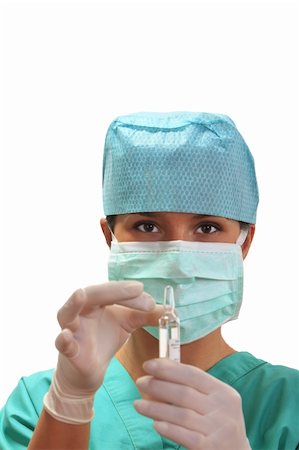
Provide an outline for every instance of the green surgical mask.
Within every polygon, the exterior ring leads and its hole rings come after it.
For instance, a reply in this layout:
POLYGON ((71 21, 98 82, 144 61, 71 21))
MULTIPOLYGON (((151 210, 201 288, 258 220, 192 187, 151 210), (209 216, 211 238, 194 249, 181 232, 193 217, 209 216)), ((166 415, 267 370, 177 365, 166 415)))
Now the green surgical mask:
MULTIPOLYGON (((190 343, 207 335, 225 323, 238 317, 242 300, 243 284, 243 261, 241 248, 240 244, 218 243, 208 243, 185 241, 129 242, 118 242, 114 240, 112 244, 108 268, 109 280, 138 280, 144 284, 144 290, 154 298, 157 304, 163 304, 163 295, 165 286, 171 285, 174 291, 176 311, 180 319, 181 344, 190 343)), ((159 334, 159 327, 144 327, 150 334, 157 338, 159 334)))

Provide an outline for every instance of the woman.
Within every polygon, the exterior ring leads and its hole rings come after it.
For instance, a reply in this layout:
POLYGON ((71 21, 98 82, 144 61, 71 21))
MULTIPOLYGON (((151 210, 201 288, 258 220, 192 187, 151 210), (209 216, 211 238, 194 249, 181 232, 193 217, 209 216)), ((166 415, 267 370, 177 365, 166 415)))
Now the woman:
POLYGON ((253 158, 233 122, 226 116, 202 113, 142 113, 118 118, 111 124, 106 137, 103 172, 103 200, 106 217, 101 220, 101 226, 111 253, 109 264, 109 283, 77 290, 57 314, 62 330, 55 343, 60 353, 55 371, 42 372, 21 380, 2 411, 0 448, 25 449, 30 441, 28 449, 146 449, 179 448, 202 449, 297 449, 299 445, 298 417, 299 413, 298 391, 299 373, 295 370, 266 363, 245 352, 236 352, 221 336, 221 327, 225 322, 237 318, 242 299, 243 260, 247 255, 254 235, 258 194, 253 158), (181 323, 181 363, 158 357, 158 320, 164 310, 162 306, 164 287, 170 284, 174 289, 176 307, 181 323))

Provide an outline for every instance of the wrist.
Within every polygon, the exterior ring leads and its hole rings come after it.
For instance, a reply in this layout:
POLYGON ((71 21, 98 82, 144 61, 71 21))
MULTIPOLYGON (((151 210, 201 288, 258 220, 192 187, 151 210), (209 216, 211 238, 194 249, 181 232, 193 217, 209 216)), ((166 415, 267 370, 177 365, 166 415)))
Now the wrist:
POLYGON ((44 397, 44 408, 51 416, 60 421, 71 424, 82 424, 91 422, 93 418, 94 414, 93 404, 94 400, 94 395, 88 395, 84 397, 66 394, 60 386, 56 376, 56 372, 54 372, 53 378, 48 392, 44 397))

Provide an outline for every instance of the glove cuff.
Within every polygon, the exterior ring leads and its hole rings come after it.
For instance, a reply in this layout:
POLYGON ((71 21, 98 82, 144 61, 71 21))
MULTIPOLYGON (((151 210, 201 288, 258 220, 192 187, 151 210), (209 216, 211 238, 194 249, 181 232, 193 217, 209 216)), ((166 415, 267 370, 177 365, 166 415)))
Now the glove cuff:
POLYGON ((94 396, 90 396, 82 398, 67 395, 63 393, 58 384, 55 372, 54 374, 51 385, 49 390, 44 397, 43 401, 45 410, 55 419, 65 423, 74 424, 83 424, 91 422, 94 416, 94 411, 93 406, 94 396))

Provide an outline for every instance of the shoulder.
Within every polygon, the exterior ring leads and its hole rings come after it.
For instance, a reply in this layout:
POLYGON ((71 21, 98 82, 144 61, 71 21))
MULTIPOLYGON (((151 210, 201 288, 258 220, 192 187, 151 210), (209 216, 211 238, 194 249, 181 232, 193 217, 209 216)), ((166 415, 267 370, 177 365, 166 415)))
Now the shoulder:
POLYGON ((293 368, 288 367, 280 365, 274 365, 270 363, 266 362, 264 366, 262 368, 262 373, 264 373, 265 377, 275 380, 285 380, 289 383, 293 383, 297 384, 299 380, 299 371, 293 368))
POLYGON ((255 385, 257 390, 261 390, 261 389, 271 397, 273 402, 275 396, 281 407, 284 406, 290 409, 292 408, 299 412, 299 371, 292 368, 280 365, 274 365, 267 362, 256 371, 250 378, 255 385), (254 383, 254 378, 256 379, 254 383))
POLYGON ((286 387, 289 386, 297 387, 299 391, 299 371, 293 368, 281 365, 275 365, 265 361, 258 359, 251 355, 249 355, 252 361, 256 361, 256 363, 244 376, 252 379, 253 380, 256 378, 258 382, 267 385, 272 386, 274 382, 275 384, 278 383, 286 387))
POLYGON ((48 371, 39 372, 29 376, 22 377, 18 384, 9 397, 5 405, 0 412, 0 449, 22 449, 26 448, 32 436, 32 434, 37 422, 41 411, 43 407, 43 397, 48 390, 53 374, 53 370, 46 370, 48 371))
POLYGON ((296 449, 299 441, 298 428, 299 406, 299 371, 295 369, 280 365, 275 365, 265 361, 260 360, 249 354, 239 356, 240 365, 244 365, 242 370, 235 372, 237 375, 231 384, 241 395, 243 411, 248 435, 252 448, 257 449, 265 448, 270 449, 296 449))
POLYGON ((249 353, 244 352, 239 354, 234 362, 238 365, 238 370, 234 371, 236 376, 232 383, 233 384, 245 383, 247 386, 250 381, 250 384, 256 384, 256 387, 271 388, 280 386, 283 389, 289 390, 288 388, 299 393, 299 370, 281 365, 275 365, 263 360, 257 358, 249 353))
POLYGON ((38 372, 31 375, 22 377, 21 382, 24 386, 28 394, 39 415, 43 407, 43 398, 46 393, 49 389, 51 383, 54 369, 38 372))
POLYGON ((272 395, 277 394, 281 395, 281 401, 289 401, 294 407, 299 408, 299 371, 295 369, 280 365, 274 365, 258 358, 247 352, 237 352, 222 360, 208 372, 215 376, 233 387, 240 392, 243 398, 254 398, 256 402, 263 401, 267 396, 270 401, 272 395))
POLYGON ((55 369, 50 369, 43 371, 37 372, 28 376, 24 376, 21 378, 21 382, 23 382, 27 387, 31 389, 31 388, 39 386, 49 386, 51 382, 54 370, 55 369))
POLYGON ((43 405, 42 406, 43 397, 48 390, 51 383, 52 378, 53 374, 53 369, 48 370, 35 373, 29 376, 23 376, 19 381, 16 387, 11 394, 7 401, 6 408, 15 405, 22 404, 23 406, 27 405, 29 407, 30 406, 35 410, 38 415, 42 409, 43 405))

